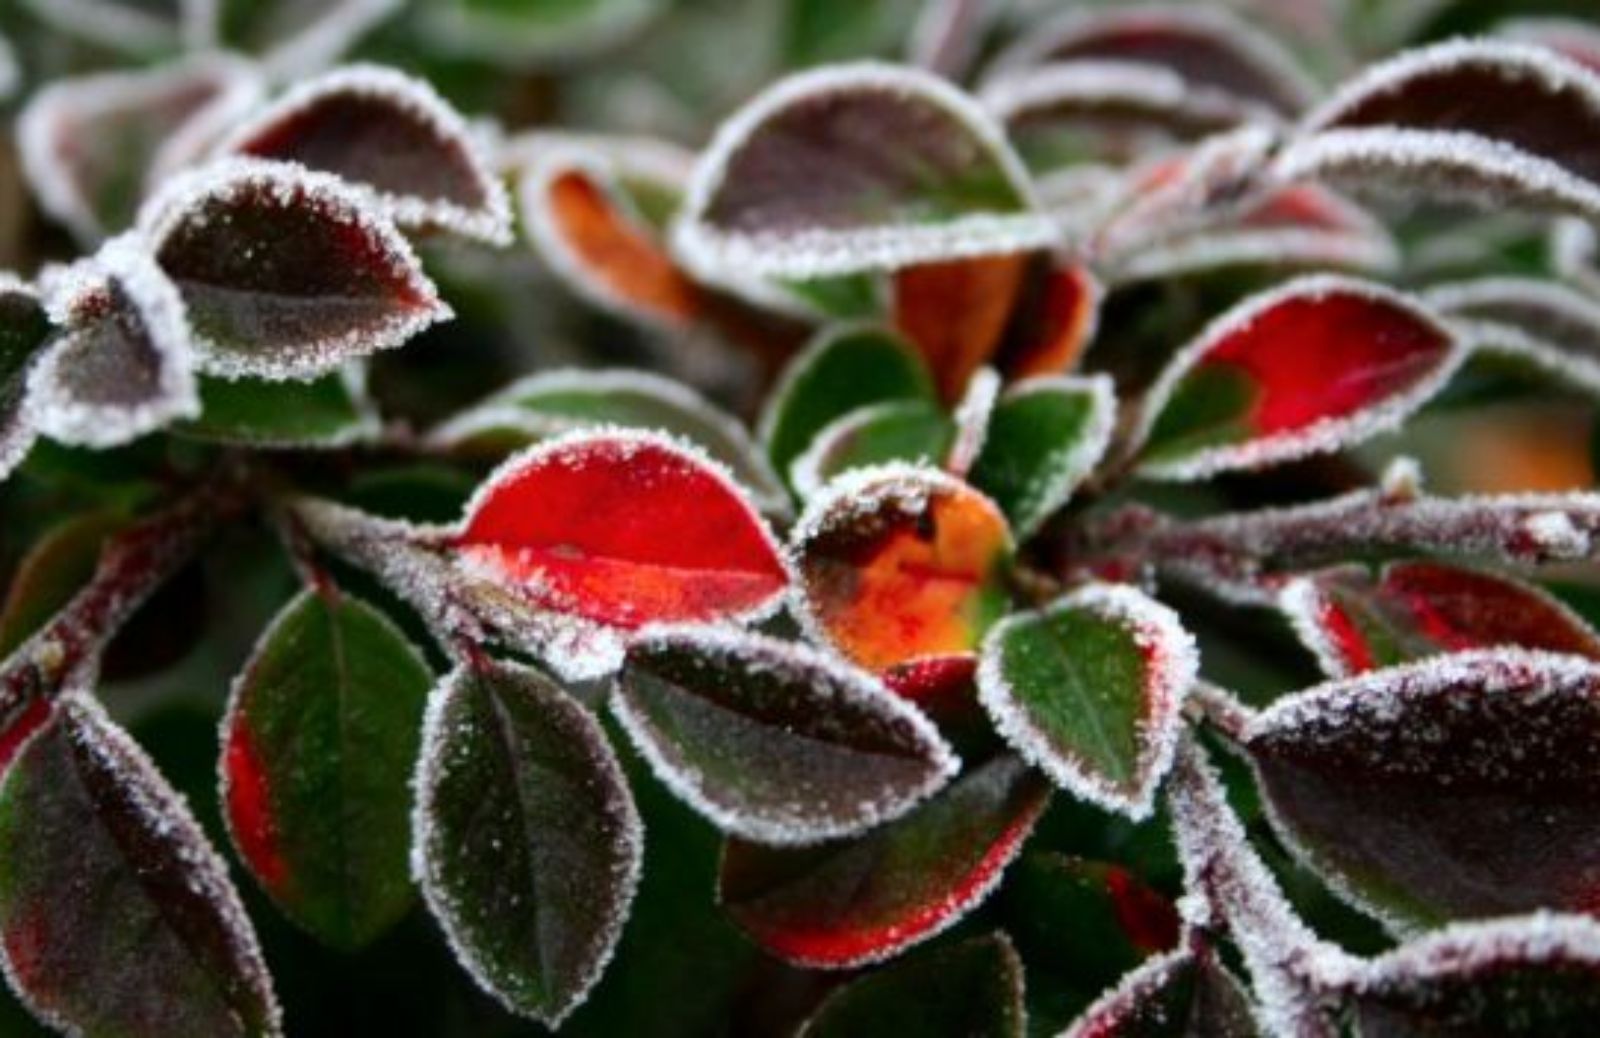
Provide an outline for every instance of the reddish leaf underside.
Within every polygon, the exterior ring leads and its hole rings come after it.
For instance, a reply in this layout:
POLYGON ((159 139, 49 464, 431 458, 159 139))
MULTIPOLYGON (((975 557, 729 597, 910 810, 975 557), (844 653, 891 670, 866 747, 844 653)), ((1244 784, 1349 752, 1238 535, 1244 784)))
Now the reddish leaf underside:
POLYGON ((733 920, 767 950, 790 961, 819 968, 842 968, 885 958, 948 927, 989 893, 1048 803, 1048 787, 1017 759, 1003 756, 970 771, 936 797, 903 818, 855 839, 800 849, 775 849, 730 840, 725 849, 719 881, 719 898, 733 920))
POLYGON ((575 435, 534 448, 509 462, 481 488, 454 543, 466 561, 519 588, 537 605, 624 629, 654 622, 697 621, 747 614, 768 605, 788 586, 788 573, 763 521, 728 479, 700 457, 662 437, 600 433, 575 435))

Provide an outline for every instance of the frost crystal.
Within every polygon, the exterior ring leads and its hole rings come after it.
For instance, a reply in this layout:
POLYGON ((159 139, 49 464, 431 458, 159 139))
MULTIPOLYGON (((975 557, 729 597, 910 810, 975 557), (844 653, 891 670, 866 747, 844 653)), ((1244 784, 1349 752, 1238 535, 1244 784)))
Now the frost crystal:
POLYGON ((982 451, 998 396, 1001 382, 999 375, 992 369, 986 367, 978 370, 972 377, 954 412, 956 434, 943 467, 953 475, 964 478, 982 451))
POLYGON ((1600 393, 1600 305, 1571 289, 1548 281, 1516 277, 1490 277, 1437 286, 1423 294, 1426 301, 1454 320, 1474 350, 1524 360, 1557 379, 1592 393, 1600 393))

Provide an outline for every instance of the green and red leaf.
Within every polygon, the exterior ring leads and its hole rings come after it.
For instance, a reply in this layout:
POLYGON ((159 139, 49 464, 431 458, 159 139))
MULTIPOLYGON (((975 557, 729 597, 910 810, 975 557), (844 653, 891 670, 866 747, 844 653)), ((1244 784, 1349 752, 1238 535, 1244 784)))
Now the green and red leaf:
POLYGON ((1262 1033, 1255 1019, 1249 998, 1240 984, 1209 949, 1199 953, 1185 948, 1156 958, 1128 974, 1118 986, 1105 994, 1064 1033, 1062 1038, 1183 1038, 1190 1035, 1211 1038, 1255 1038, 1262 1033))

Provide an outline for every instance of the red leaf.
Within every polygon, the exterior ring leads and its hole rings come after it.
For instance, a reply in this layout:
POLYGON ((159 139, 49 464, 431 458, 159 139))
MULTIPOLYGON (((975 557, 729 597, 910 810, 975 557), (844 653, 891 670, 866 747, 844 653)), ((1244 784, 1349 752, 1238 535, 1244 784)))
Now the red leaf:
POLYGON ((1008 343, 1000 358, 1000 363, 1009 380, 1018 380, 1044 375, 1058 375, 1074 368, 1087 348, 1097 329, 1102 287, 1089 268, 1080 262, 1052 263, 1025 295, 1018 309, 1008 343))
POLYGON ((996 353, 1022 286, 1030 256, 1022 253, 938 262, 909 267, 897 272, 893 280, 894 327, 919 348, 947 403, 959 399, 974 373, 996 353))
POLYGON ((788 585, 788 572, 769 530, 745 496, 720 467, 672 439, 654 434, 601 432, 573 434, 535 447, 509 460, 483 485, 469 507, 455 546, 474 567, 520 589, 538 606, 624 629, 668 621, 703 621, 756 614, 771 606, 788 585))

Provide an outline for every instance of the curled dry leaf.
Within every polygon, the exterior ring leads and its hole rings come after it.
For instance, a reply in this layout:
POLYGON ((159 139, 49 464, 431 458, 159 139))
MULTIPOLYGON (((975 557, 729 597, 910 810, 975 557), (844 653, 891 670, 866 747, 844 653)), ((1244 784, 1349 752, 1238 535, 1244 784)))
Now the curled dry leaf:
POLYGON ((476 135, 463 118, 425 82, 393 69, 371 65, 350 65, 300 83, 234 131, 220 147, 222 153, 296 164, 335 175, 372 192, 383 212, 402 227, 449 232, 495 244, 511 242, 511 217, 503 184, 491 170, 476 135))
POLYGON ((1251 469, 1345 448, 1396 426, 1440 389, 1462 360, 1465 352, 1452 331, 1421 304, 1379 285, 1330 276, 1315 276, 1296 280, 1247 301, 1217 319, 1172 360, 1147 395, 1140 433, 1140 473, 1149 478, 1189 481, 1232 470, 1251 469))
POLYGON ((764 949, 790 962, 813 968, 845 968, 883 960, 950 927, 990 894, 1049 802, 1048 786, 1016 758, 1003 756, 969 770, 939 794, 904 817, 856 838, 805 848, 772 848, 730 840, 724 849, 717 896, 731 918, 764 949))
POLYGON ((481 987, 511 1010, 555 1027, 586 998, 611 956, 639 881, 643 833, 626 778, 597 721, 576 701, 535 670, 506 663, 454 670, 431 694, 415 781, 413 873, 453 950, 481 987))
POLYGON ((623 726, 664 784, 727 834, 766 844, 806 844, 853 835, 904 814, 949 779, 960 765, 930 722, 870 676, 821 653, 770 638, 744 633, 681 631, 649 635, 631 645, 610 704, 623 726))
POLYGON ((139 221, 160 266, 182 294, 205 371, 225 376, 305 381, 332 371, 353 359, 400 345, 417 332, 451 315, 407 242, 361 192, 333 176, 272 163, 237 159, 218 163, 177 179, 144 207, 139 221))
POLYGON ((41 1019, 65 1033, 159 1036, 181 1034, 268 1036, 281 1034, 280 1015, 256 938, 226 870, 183 801, 130 739, 85 692, 69 692, 58 700, 53 718, 27 740, 0 783, 0 937, 10 986, 41 1019))
POLYGON ((866 63, 824 68, 792 76, 759 95, 724 124, 696 167, 675 240, 690 267, 804 279, 1024 250, 1050 244, 1057 237, 1053 222, 1035 210, 1026 176, 999 129, 975 101, 937 77, 911 69, 866 63))
POLYGON ((791 533, 791 547, 798 579, 792 607, 809 632, 863 666, 878 671, 919 657, 971 651, 1008 606, 1005 583, 1013 546, 1005 520, 994 503, 962 482, 934 469, 890 465, 860 470, 835 481, 813 500, 791 533))

